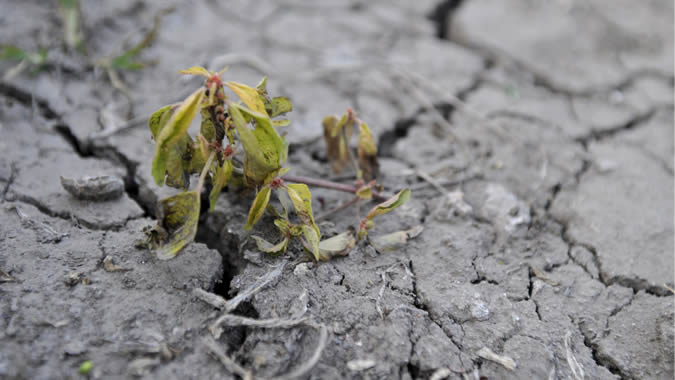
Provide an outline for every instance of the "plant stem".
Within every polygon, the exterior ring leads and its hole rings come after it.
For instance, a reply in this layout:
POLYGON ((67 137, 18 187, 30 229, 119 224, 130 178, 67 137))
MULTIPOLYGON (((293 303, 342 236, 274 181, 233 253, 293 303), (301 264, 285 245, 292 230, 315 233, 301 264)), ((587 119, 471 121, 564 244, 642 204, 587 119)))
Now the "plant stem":
MULTIPOLYGON (((325 180, 302 176, 288 175, 288 174, 281 177, 285 181, 300 183, 303 183, 307 185, 325 188, 340 191, 351 193, 356 193, 358 189, 354 186, 325 180)), ((375 191, 372 191, 373 199, 380 201, 384 201, 390 197, 385 194, 379 193, 375 191)))
POLYGON ((200 194, 207 174, 213 161, 215 157, 216 153, 214 150, 209 156, 208 159, 205 164, 200 175, 198 184, 195 190, 197 192, 196 193, 200 194))
POLYGON ((322 214, 315 218, 316 221, 322 220, 335 214, 353 205, 358 203, 360 197, 356 196, 354 198, 349 201, 342 204, 322 214))

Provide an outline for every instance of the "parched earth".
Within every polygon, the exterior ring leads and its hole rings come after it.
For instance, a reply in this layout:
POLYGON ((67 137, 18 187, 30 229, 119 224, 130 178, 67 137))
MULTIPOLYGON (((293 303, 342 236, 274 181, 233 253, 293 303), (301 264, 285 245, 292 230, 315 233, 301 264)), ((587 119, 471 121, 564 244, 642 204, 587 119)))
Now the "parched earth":
MULTIPOLYGON (((119 73, 131 97, 114 88, 105 73, 91 63, 138 41, 169 1, 82 1, 86 55, 63 49, 63 24, 51 1, 0 1, 0 39, 29 51, 49 47, 47 66, 0 80, 0 379, 124 378, 199 379, 221 378, 406 379, 670 379, 674 378, 673 230, 673 2, 668 0, 444 1, 173 1, 173 11, 163 17, 155 42, 139 56, 156 64, 140 71, 119 73), (250 198, 232 191, 222 193, 215 211, 202 216, 198 240, 172 261, 160 261, 139 245, 144 227, 153 225, 157 200, 175 192, 155 185, 149 172, 154 146, 143 120, 159 106, 179 101, 199 85, 199 79, 178 76, 177 70, 197 65, 216 70, 228 65, 227 78, 253 85, 268 74, 270 93, 290 96, 295 106, 287 132, 293 174, 331 178, 319 127, 322 117, 354 107, 378 136, 383 186, 390 192, 408 186, 414 190, 411 201, 378 223, 374 235, 422 226, 423 232, 404 246, 385 249, 362 242, 347 256, 316 264, 296 246, 281 258, 262 255, 242 228, 250 198), (110 201, 78 200, 63 189, 59 177, 76 177, 108 175, 124 179, 124 194, 110 201), (87 359, 94 365, 88 375, 79 375, 78 369, 87 359)), ((348 195, 320 189, 313 192, 317 214, 349 199, 348 195)), ((356 219, 348 211, 321 225, 326 236, 340 232, 356 219)), ((253 231, 273 238, 270 218, 253 231)), ((1 62, 3 74, 14 64, 1 62)))

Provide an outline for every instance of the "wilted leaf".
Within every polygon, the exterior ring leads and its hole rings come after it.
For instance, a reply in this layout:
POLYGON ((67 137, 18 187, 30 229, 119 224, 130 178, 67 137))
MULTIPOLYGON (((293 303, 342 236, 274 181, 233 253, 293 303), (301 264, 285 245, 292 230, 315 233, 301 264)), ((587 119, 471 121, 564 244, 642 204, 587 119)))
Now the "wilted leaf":
POLYGON ((263 215, 270 198, 271 188, 269 187, 263 187, 258 193, 249 211, 247 221, 244 227, 245 230, 250 230, 258 221, 263 215))
POLYGON ((155 242, 157 257, 162 260, 173 258, 181 250, 188 244, 193 241, 196 234, 200 210, 200 195, 193 191, 189 191, 164 199, 159 202, 157 217, 160 240, 155 242))
POLYGON ((286 187, 288 194, 293 204, 297 214, 303 224, 315 226, 314 218, 312 210, 311 197, 310 191, 307 185, 303 184, 288 184, 286 187))
POLYGON ((372 199, 372 190, 370 186, 363 186, 356 191, 356 195, 360 197, 362 199, 367 200, 372 199))
POLYGON ((246 177, 254 183, 261 183, 270 173, 279 169, 284 155, 284 142, 272 125, 271 121, 267 115, 255 112, 233 103, 228 103, 228 109, 231 117, 245 151, 245 156, 244 169, 246 177), (243 115, 251 116, 256 122, 256 128, 251 131, 243 115))
POLYGON ((210 75, 209 71, 202 67, 195 66, 188 69, 182 70, 179 71, 180 74, 192 75, 203 76, 207 78, 211 76, 210 75))
POLYGON ((192 158, 193 154, 193 141, 191 137, 186 134, 176 143, 171 145, 167 148, 168 152, 166 156, 166 177, 165 181, 168 186, 175 188, 189 189, 190 180, 189 176, 191 171, 192 158))
POLYGON ((290 236, 290 226, 288 221, 284 219, 275 219, 274 223, 275 225, 279 230, 282 236, 290 236))
POLYGON ((321 257, 319 249, 320 235, 318 228, 314 225, 306 225, 304 224, 301 226, 303 235, 302 243, 305 248, 311 253, 316 261, 320 261, 321 257))
POLYGON ((215 207, 218 196, 223 188, 228 182, 231 176, 233 168, 232 164, 230 160, 225 160, 222 166, 219 166, 216 171, 213 181, 213 187, 211 191, 209 196, 210 204, 210 210, 213 211, 215 207))
POLYGON ((170 118, 173 112, 171 112, 173 105, 168 105, 159 109, 153 113, 150 117, 148 121, 148 125, 154 139, 156 140, 158 135, 162 128, 170 118))
POLYGON ((258 249, 262 252, 272 254, 278 254, 286 251, 289 240, 286 236, 282 241, 276 244, 273 244, 260 237, 254 235, 250 237, 252 237, 255 241, 258 249))
POLYGON ((379 169, 379 164, 377 160, 377 146, 374 138, 369 128, 365 123, 361 123, 358 138, 358 144, 357 148, 359 161, 359 167, 362 172, 363 177, 367 182, 377 177, 379 169))
POLYGON ((326 156, 331 164, 333 171, 337 174, 341 173, 350 162, 350 158, 345 138, 346 136, 347 142, 351 137, 352 131, 351 127, 344 131, 345 137, 340 130, 344 125, 342 122, 342 127, 336 116, 329 116, 323 119, 322 123, 324 130, 324 139, 326 144, 327 150, 326 156))
POLYGON ((374 217, 385 214, 391 211, 405 203, 409 199, 411 195, 411 191, 408 189, 403 189, 397 194, 388 200, 375 206, 375 207, 370 210, 366 217, 367 220, 372 220, 374 217))
POLYGON ((201 119, 200 134, 209 142, 213 142, 216 137, 216 131, 215 126, 211 118, 210 111, 205 108, 201 110, 201 119))
POLYGON ((319 259, 325 261, 337 256, 344 256, 348 255, 352 248, 355 246, 356 242, 354 235, 351 231, 348 231, 324 240, 319 243, 319 252, 320 256, 319 259))
POLYGON ((279 116, 292 111, 292 103, 288 98, 281 96, 275 97, 265 106, 268 114, 272 118, 279 116))
POLYGON ((152 171, 153 177, 158 185, 163 185, 166 171, 166 162, 169 150, 168 147, 177 142, 185 135, 190 124, 199 110, 204 94, 204 89, 200 88, 188 97, 173 113, 171 117, 159 132, 156 141, 156 149, 153 161, 152 171))
POLYGON ((397 249, 405 245, 409 239, 412 239, 416 237, 423 231, 423 227, 420 225, 410 229, 391 233, 374 237, 369 237, 368 239, 371 245, 379 252, 385 252, 397 249))
POLYGON ((253 111, 268 116, 262 99, 259 93, 256 89, 241 83, 233 82, 228 82, 224 84, 226 85, 235 92, 245 105, 253 111))

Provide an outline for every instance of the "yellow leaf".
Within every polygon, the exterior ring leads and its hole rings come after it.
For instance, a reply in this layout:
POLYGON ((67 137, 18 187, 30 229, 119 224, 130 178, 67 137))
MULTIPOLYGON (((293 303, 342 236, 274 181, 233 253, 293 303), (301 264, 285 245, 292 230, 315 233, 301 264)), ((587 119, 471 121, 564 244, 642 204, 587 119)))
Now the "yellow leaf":
POLYGON ((271 188, 269 187, 265 187, 259 191, 249 211, 247 221, 244 227, 245 230, 250 230, 258 221, 263 215, 270 198, 271 188))
POLYGON ((152 174, 158 185, 162 185, 164 180, 168 147, 177 142, 185 135, 190 124, 200 109, 201 103, 204 96, 204 89, 200 88, 188 97, 173 113, 171 117, 159 133, 157 137, 155 156, 153 160, 152 174))
POLYGON ((261 251, 265 253, 274 254, 278 254, 286 251, 289 240, 286 236, 282 241, 276 244, 273 244, 262 238, 254 235, 250 236, 255 240, 257 248, 261 251))
POLYGON ((374 138, 369 128, 365 123, 361 123, 359 132, 357 149, 359 161, 359 167, 364 180, 369 181, 377 177, 379 169, 379 164, 377 160, 377 146, 374 138))
POLYGON ((221 167, 220 165, 217 169, 213 179, 213 186, 209 196, 210 204, 210 211, 214 210, 218 197, 222 189, 228 182, 232 174, 233 166, 230 160, 226 160, 221 167))
POLYGON ((288 194, 293 204, 297 214, 304 225, 315 225, 311 201, 311 194, 307 185, 303 184, 288 184, 286 187, 288 194))
POLYGON ((367 220, 371 221, 374 217, 385 214, 402 205, 409 199, 411 195, 411 191, 408 189, 403 189, 397 194, 388 200, 375 206, 375 207, 370 210, 366 217, 367 220))
POLYGON ((157 256, 160 260, 166 260, 174 257, 188 244, 194 240, 197 229, 200 211, 200 195, 193 191, 178 194, 174 196, 164 199, 159 202, 157 218, 158 222, 157 228, 161 230, 164 237, 162 241, 156 242, 156 247, 155 251, 157 256))
POLYGON ((354 235, 351 231, 348 231, 324 240, 319 243, 320 260, 325 261, 336 256, 346 256, 352 249, 355 246, 356 242, 354 235))
POLYGON ((179 73, 188 75, 192 75, 203 76, 207 78, 211 76, 211 75, 208 70, 202 67, 195 66, 188 69, 182 70, 179 71, 179 73))
POLYGON ((264 103, 256 89, 241 83, 233 82, 228 82, 224 84, 226 84, 232 91, 236 93, 245 105, 249 108, 254 111, 268 116, 267 112, 266 112, 264 103))

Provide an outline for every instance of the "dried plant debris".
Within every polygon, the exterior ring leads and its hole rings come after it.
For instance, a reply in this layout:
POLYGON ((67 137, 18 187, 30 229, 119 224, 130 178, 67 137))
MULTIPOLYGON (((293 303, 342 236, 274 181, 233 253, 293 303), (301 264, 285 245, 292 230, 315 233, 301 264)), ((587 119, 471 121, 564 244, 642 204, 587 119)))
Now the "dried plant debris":
POLYGON ((112 175, 101 175, 99 176, 84 176, 76 179, 64 177, 60 177, 63 188, 76 198, 81 200, 102 201, 117 199, 121 197, 125 190, 124 181, 119 177, 112 175))

